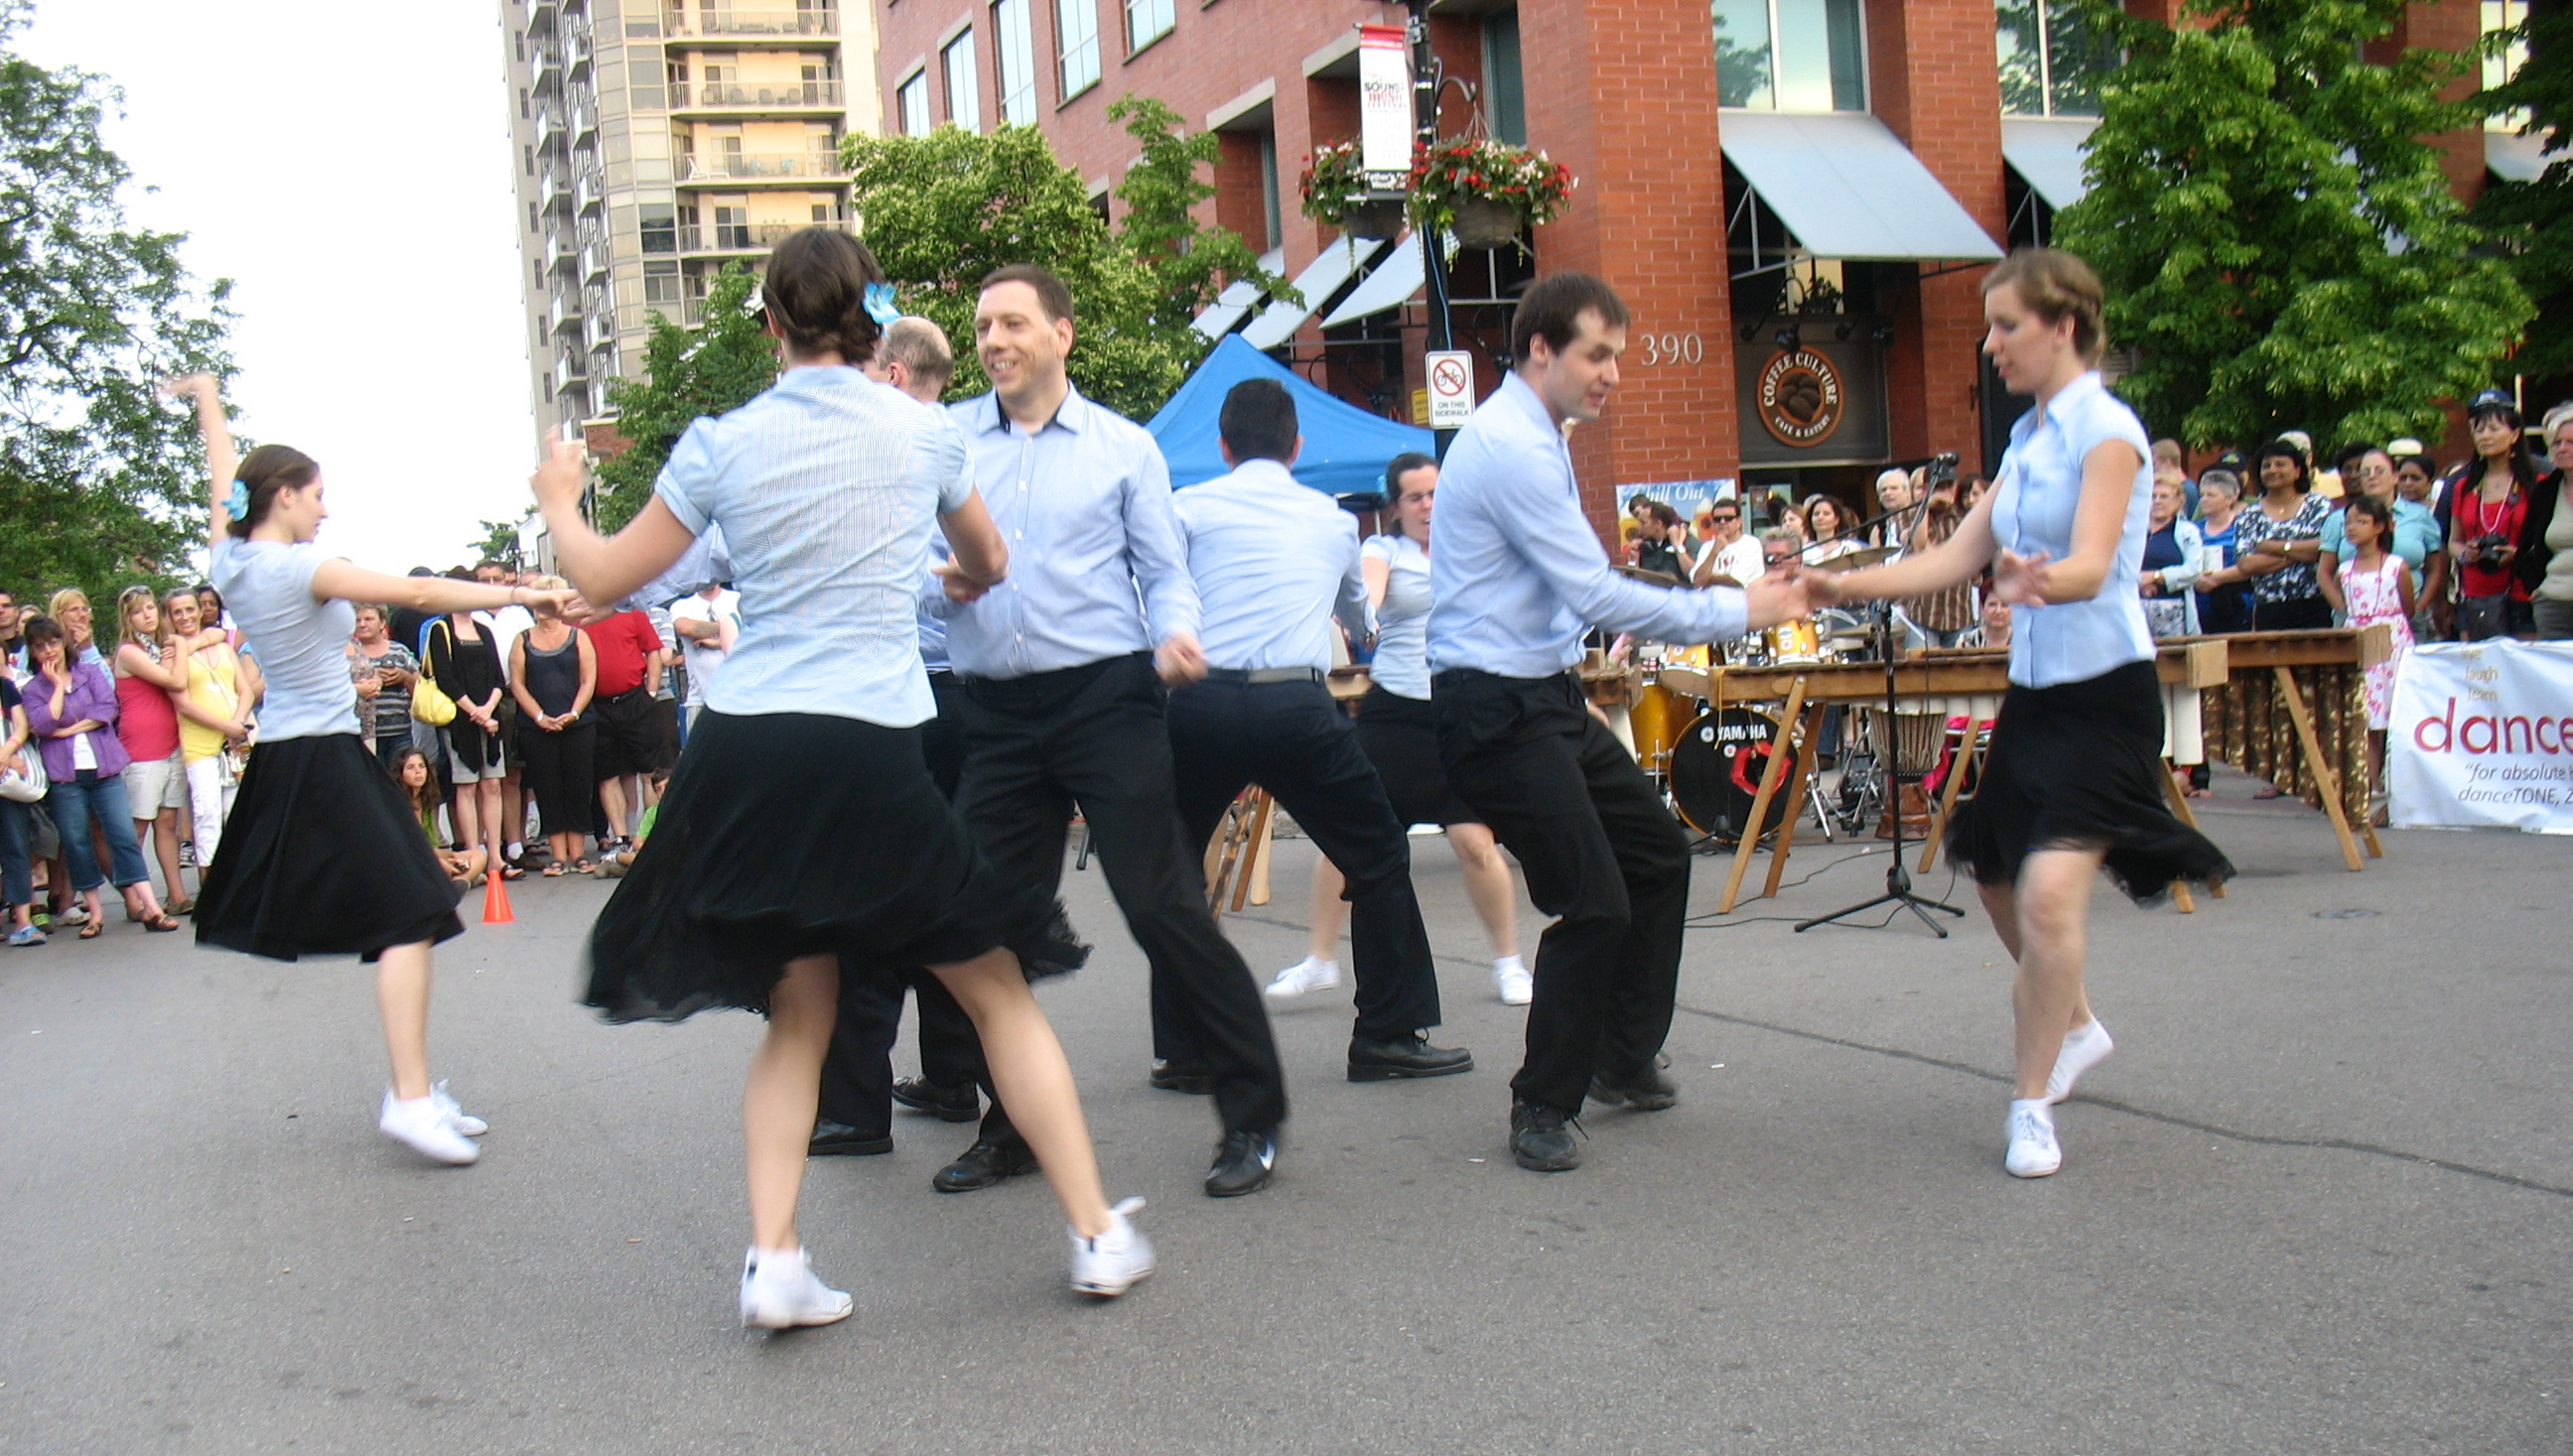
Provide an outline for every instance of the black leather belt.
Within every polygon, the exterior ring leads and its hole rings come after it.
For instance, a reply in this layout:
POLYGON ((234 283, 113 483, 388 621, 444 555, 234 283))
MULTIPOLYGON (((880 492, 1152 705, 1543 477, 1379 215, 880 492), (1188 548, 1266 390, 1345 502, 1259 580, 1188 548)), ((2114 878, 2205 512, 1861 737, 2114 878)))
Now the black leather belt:
POLYGON ((1214 684, 1251 686, 1295 683, 1321 683, 1326 679, 1323 670, 1307 667, 1279 667, 1259 669, 1208 668, 1203 681, 1214 684))

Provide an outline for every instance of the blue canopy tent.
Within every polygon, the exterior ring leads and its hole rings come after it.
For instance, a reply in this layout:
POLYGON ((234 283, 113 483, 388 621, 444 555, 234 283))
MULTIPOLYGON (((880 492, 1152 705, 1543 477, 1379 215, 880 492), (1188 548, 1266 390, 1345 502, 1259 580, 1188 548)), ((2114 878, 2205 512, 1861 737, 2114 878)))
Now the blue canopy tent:
POLYGON ((1219 448, 1219 418, 1225 397, 1238 382, 1259 376, 1283 381, 1294 399, 1304 446, 1291 471, 1299 481, 1336 497, 1381 491, 1384 464, 1402 451, 1432 452, 1431 431, 1370 414, 1333 396, 1286 368, 1236 335, 1226 337, 1147 425, 1164 452, 1175 489, 1229 473, 1219 448))

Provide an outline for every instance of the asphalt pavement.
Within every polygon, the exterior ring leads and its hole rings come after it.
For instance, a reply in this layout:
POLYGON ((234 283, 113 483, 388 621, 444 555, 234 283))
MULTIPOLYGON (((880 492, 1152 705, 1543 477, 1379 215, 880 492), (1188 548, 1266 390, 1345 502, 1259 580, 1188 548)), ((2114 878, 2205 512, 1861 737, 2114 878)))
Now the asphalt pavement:
MULTIPOLYGON (((2185 915, 2097 896, 2091 994, 2120 1047, 2060 1112, 2065 1170, 2029 1183, 2000 1170, 2009 1053, 2008 966, 1979 914, 1942 942, 1911 922, 1793 934, 1786 923, 1876 894, 1886 859, 1874 843, 1799 849, 1781 897, 1712 917, 1728 860, 1700 859, 1671 1061, 1683 1102, 1656 1114, 1593 1110, 1581 1169, 1548 1177, 1511 1165, 1504 1130, 1522 1013, 1499 1005, 1453 859, 1435 838, 1413 841, 1448 1014, 1438 1040, 1474 1049, 1474 1074, 1418 1084, 1346 1084, 1347 989, 1277 1012, 1294 1105, 1275 1185, 1237 1201, 1197 1191, 1217 1128, 1204 1100, 1147 1090, 1146 975, 1094 868, 1065 878, 1093 966, 1039 993, 1072 1055, 1112 1195, 1145 1194, 1162 1270, 1125 1300, 1092 1304, 1066 1290, 1063 1221, 1040 1179, 943 1197, 927 1181, 972 1129, 904 1116, 893 1154, 813 1163, 802 1222, 819 1270, 859 1302, 842 1326, 770 1337, 736 1328, 733 1287, 745 1234, 736 1105, 755 1019, 711 1014, 679 1027, 603 1027, 573 1003, 582 937, 609 885, 528 880, 514 887, 515 925, 471 928, 438 953, 432 1065, 492 1127, 477 1167, 429 1167, 374 1130, 384 1066, 368 975, 348 962, 260 963, 117 923, 102 940, 0 953, 0 1452, 2551 1452, 2572 1449, 2573 973, 2564 908, 2573 841, 2491 833, 2388 832, 2386 861, 2349 875, 2321 819, 2223 776, 2205 823, 2243 871, 2230 896, 2185 915)), ((1301 956, 1306 845, 1280 842, 1274 903, 1226 922, 1262 977, 1301 956)), ((1943 867, 1924 884, 1973 904, 1943 867)))

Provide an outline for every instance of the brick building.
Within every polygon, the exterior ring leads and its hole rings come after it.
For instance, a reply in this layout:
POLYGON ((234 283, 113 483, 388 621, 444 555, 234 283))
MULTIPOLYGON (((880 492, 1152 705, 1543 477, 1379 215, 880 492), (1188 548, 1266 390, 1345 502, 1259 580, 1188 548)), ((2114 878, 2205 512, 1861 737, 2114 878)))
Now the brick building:
MULTIPOLYGON (((1478 120, 1493 136, 1542 148, 1580 179, 1572 208, 1517 250, 1460 250, 1452 263, 1459 346, 1479 355, 1479 392, 1495 385, 1513 291, 1536 270, 1590 269, 1613 282, 1634 314, 1623 385, 1607 416, 1573 436, 1593 518, 1606 526, 1618 488, 1729 480, 1865 499, 1877 469, 1953 449, 1971 470, 1994 461, 2018 402, 1991 387, 1980 360, 1982 274, 2009 246, 2043 241, 2055 210, 2081 194, 2080 160, 2107 55, 2060 0, 1437 0, 1428 25, 1443 71, 1442 136, 1478 120)), ((1357 24, 1401 22, 1401 7, 1362 0, 876 0, 877 68, 889 129, 920 132, 952 120, 1034 123, 1102 201, 1132 157, 1132 143, 1104 114, 1118 95, 1152 94, 1223 139, 1213 211, 1298 284, 1310 309, 1270 306, 1240 290, 1200 323, 1207 333, 1240 332, 1348 400, 1397 417, 1412 412, 1425 325, 1417 244, 1352 245, 1298 213, 1297 175, 1312 146, 1358 134, 1357 24)), ((2461 50, 2484 26, 2475 0, 2420 5, 2396 42, 2461 50)), ((2471 133, 2446 139, 2461 194, 2482 185, 2486 139, 2471 133)), ((2131 0, 2168 20, 2173 0, 2131 0)))

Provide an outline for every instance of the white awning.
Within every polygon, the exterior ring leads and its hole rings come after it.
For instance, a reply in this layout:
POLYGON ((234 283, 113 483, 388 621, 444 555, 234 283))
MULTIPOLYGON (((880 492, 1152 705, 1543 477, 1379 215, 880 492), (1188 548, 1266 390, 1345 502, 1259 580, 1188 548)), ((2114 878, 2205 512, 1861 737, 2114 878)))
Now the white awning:
POLYGON ((2542 137, 2487 131, 2485 135, 2485 157, 2489 171, 2507 181, 2530 183, 2537 181, 2553 162, 2565 160, 2562 153, 2546 153, 2542 137))
MULTIPOLYGON (((1248 282, 1237 282, 1227 286, 1215 301, 1194 320, 1191 327, 1209 340, 1219 340, 1235 331, 1251 315, 1263 296, 1258 287, 1248 282)), ((1260 256, 1258 261, 1263 268, 1274 274, 1284 267, 1284 249, 1260 256)))
POLYGON ((1851 261, 1999 260, 2005 252, 1883 123, 1865 113, 1787 114, 1727 110, 1720 117, 1721 149, 1775 215, 1816 258, 1851 261))
MULTIPOLYGON (((1406 234, 1333 312, 1321 322, 1325 330, 1405 306, 1425 291, 1425 263, 1417 232, 1406 234)), ((1452 260, 1458 246, 1451 234, 1445 240, 1446 257, 1452 260)))
POLYGON ((2053 209, 2060 211, 2081 200, 2088 190, 2084 174, 2084 155, 2089 137, 2099 124, 2095 118, 2046 119, 2005 117, 2002 122, 2003 154, 2011 169, 2053 209))
POLYGON ((1315 310, 1329 303, 1350 277, 1383 250, 1385 243, 1343 238, 1334 240, 1291 282, 1305 302, 1299 306, 1282 302, 1270 304, 1243 332, 1244 340, 1255 348, 1265 351, 1286 343, 1315 310))

